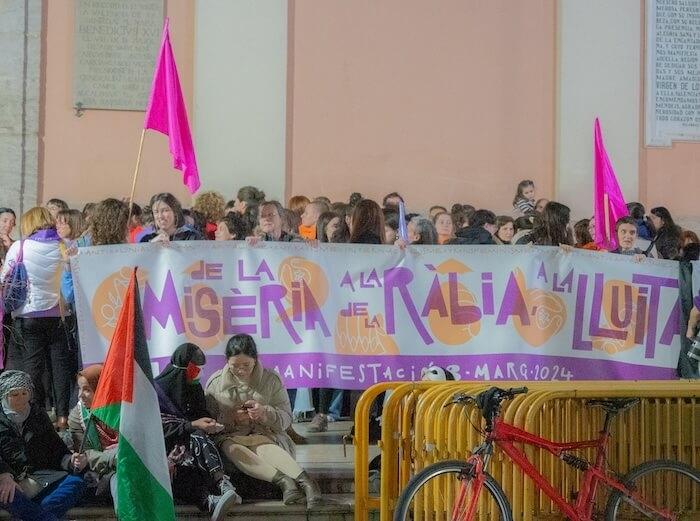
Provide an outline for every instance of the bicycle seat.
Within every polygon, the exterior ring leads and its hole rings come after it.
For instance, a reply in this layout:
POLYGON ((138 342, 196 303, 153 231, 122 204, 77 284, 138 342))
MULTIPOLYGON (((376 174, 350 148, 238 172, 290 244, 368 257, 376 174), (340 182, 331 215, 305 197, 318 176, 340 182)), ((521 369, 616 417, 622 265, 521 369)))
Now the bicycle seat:
POLYGON ((623 411, 630 408, 640 402, 640 398, 618 398, 614 399, 594 399, 585 401, 586 405, 593 407, 600 407, 607 412, 616 413, 623 411))

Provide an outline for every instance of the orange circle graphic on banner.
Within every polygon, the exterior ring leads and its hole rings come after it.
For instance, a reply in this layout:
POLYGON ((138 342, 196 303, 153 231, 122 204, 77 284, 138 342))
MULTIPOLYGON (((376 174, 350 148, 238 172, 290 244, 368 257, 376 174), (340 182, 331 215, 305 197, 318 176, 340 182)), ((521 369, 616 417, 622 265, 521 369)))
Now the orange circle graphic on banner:
POLYGON ((519 268, 515 272, 516 281, 524 299, 529 317, 529 325, 523 324, 519 316, 515 314, 512 319, 517 332, 525 342, 534 347, 540 347, 560 331, 566 322, 567 316, 566 306, 562 298, 554 293, 540 289, 527 289, 523 272, 519 268))
MULTIPOLYGON (((103 280, 97 287, 93 296, 91 306, 91 310, 93 321, 97 330, 103 337, 109 341, 111 340, 129 283, 133 269, 133 267, 128 266, 124 266, 117 271, 107 276, 103 280)), ((147 273, 142 269, 137 270, 137 278, 141 288, 147 279, 147 273)))
POLYGON ((327 278, 323 269, 317 264, 304 258, 294 256, 285 258, 280 264, 278 270, 278 277, 280 282, 287 290, 285 297, 288 303, 292 304, 292 291, 302 291, 302 309, 306 304, 303 297, 303 288, 294 289, 292 284, 304 282, 319 307, 325 303, 328 297, 329 291, 329 286, 327 278))
POLYGON ((334 336, 334 341, 336 352, 341 354, 364 355, 399 355, 399 348, 391 336, 386 333, 383 315, 379 314, 372 317, 366 315, 356 316, 344 316, 339 312, 336 323, 336 328, 334 336))
MULTIPOLYGON (((453 324, 451 315, 450 288, 449 282, 445 282, 440 285, 440 290, 447 309, 447 313, 445 317, 440 316, 438 310, 432 309, 428 315, 428 324, 434 336, 442 343, 448 345, 460 345, 466 343, 479 334, 480 330, 480 321, 472 322, 468 324, 453 324)), ((457 285, 457 304, 464 306, 476 304, 476 297, 461 283, 457 285)))
POLYGON ((631 349, 636 345, 634 339, 637 320, 637 305, 639 294, 639 288, 622 280, 613 279, 605 282, 601 307, 602 307, 601 327, 618 331, 626 331, 626 339, 619 339, 604 337, 592 337, 592 344, 594 349, 604 351, 611 355, 631 349), (614 327, 612 318, 614 312, 617 320, 621 323, 630 322, 623 328, 614 327), (617 307, 613 310, 613 292, 616 292, 617 307), (625 295, 631 296, 629 306, 625 295))

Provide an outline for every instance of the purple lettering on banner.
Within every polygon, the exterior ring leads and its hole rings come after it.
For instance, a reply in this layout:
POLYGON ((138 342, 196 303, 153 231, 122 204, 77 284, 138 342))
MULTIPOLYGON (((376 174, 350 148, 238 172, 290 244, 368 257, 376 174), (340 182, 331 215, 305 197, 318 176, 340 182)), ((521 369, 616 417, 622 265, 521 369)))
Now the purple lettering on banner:
POLYGON ((629 284, 624 284, 624 302, 623 306, 624 316, 621 320, 619 314, 619 298, 620 288, 616 285, 612 287, 611 310, 611 321, 613 326, 619 329, 625 329, 630 325, 633 313, 632 288, 629 284))
POLYGON ((381 283, 375 269, 372 270, 365 280, 365 273, 363 272, 360 273, 360 288, 378 288, 382 287, 381 283))
POLYGON ((190 275, 193 280, 204 280, 205 278, 205 262, 201 260, 197 261, 198 267, 197 269, 193 270, 192 269, 191 275, 190 275))
POLYGON ((172 319, 175 330, 178 335, 185 332, 185 327, 176 290, 171 272, 168 269, 164 285, 163 292, 159 300, 148 282, 146 282, 144 293, 143 310, 144 326, 147 338, 151 338, 152 319, 155 318, 162 328, 165 329, 169 318, 172 319))
POLYGON ((537 278, 542 279, 543 279, 545 283, 548 283, 548 280, 545 265, 542 261, 538 272, 537 278))
POLYGON ((209 327, 202 330, 198 329, 194 320, 189 320, 188 323, 190 332, 200 338, 206 338, 214 336, 220 331, 220 316, 216 309, 212 309, 204 306, 203 300, 208 299, 210 306, 216 306, 219 302, 218 296, 212 288, 207 287, 198 288, 194 296, 194 300, 195 316, 209 322, 209 327))
POLYGON ((602 305, 604 288, 604 277, 603 273, 596 273, 595 276, 593 300, 589 327, 591 336, 596 337, 604 337, 614 339, 625 340, 627 337, 627 332, 601 327, 600 322, 602 305))
POLYGON ((635 328, 635 343, 640 345, 644 343, 646 328, 647 298, 648 288, 644 287, 639 288, 639 294, 637 304, 637 312, 635 328))
POLYGON ((341 288, 344 286, 348 285, 353 292, 355 292, 355 289, 353 283, 352 278, 349 272, 350 271, 346 271, 341 282, 340 286, 341 288))
POLYGON ((269 281, 274 281, 275 279, 273 274, 265 260, 262 260, 262 261, 257 270, 255 275, 259 276, 258 277, 258 280, 261 280, 260 275, 264 273, 268 276, 269 281))
POLYGON ((516 315, 520 317, 522 325, 529 325, 530 321, 526 303, 518 285, 514 274, 511 271, 508 281, 496 323, 498 325, 503 325, 507 323, 509 317, 516 315))
MULTIPOLYGON (((412 381, 421 379, 421 369, 433 366, 448 368, 460 380, 468 381, 483 380, 555 381, 598 380, 678 380, 675 368, 642 365, 595 358, 583 358, 512 353, 502 354, 466 355, 434 355, 368 356, 340 355, 333 353, 298 353, 270 354, 263 351, 259 355, 262 366, 279 372, 287 388, 312 387, 328 387, 344 389, 365 389, 374 384, 392 380, 412 381)), ((215 371, 226 367, 226 358, 222 355, 209 354, 202 375, 203 382, 215 371)), ((169 357, 155 359, 162 369, 169 361, 169 357)))
POLYGON ((250 275, 252 276, 245 275, 244 263, 244 259, 238 259, 238 281, 260 281, 260 275, 250 275))
POLYGON ((440 317, 445 317, 448 315, 446 303, 443 296, 438 275, 435 275, 427 298, 420 316, 425 317, 429 316, 430 311, 437 310, 440 317))
POLYGON ((449 273, 448 276, 449 293, 450 299, 451 323, 454 325, 465 325, 477 322, 481 319, 481 311, 477 306, 471 305, 463 305, 459 304, 459 299, 458 294, 459 286, 457 278, 457 273, 449 273))
POLYGON ((656 335, 658 322, 658 316, 661 288, 679 288, 677 279, 634 273, 632 281, 636 284, 644 284, 650 286, 651 292, 649 299, 649 307, 647 332, 645 358, 654 358, 655 352, 656 335))
POLYGON ((671 345, 674 336, 682 334, 681 323, 681 306, 680 299, 677 299, 673 307, 665 326, 660 339, 660 343, 667 346, 671 345))
POLYGON ((482 284, 482 301, 483 299, 482 311, 483 315, 492 315, 495 313, 494 306, 493 275, 491 272, 486 272, 481 274, 482 284))
POLYGON ((241 324, 233 324, 233 318, 253 318, 257 315, 255 306, 257 299, 255 295, 236 295, 234 296, 227 296, 222 298, 223 332, 226 335, 239 334, 248 334, 253 335, 257 334, 257 325, 253 323, 241 324))
POLYGON ((392 335, 396 333, 395 324, 394 298, 393 293, 394 288, 398 288, 400 294, 410 317, 416 329, 426 345, 431 345, 434 341, 423 324, 409 293, 407 286, 414 278, 410 269, 402 267, 397 267, 384 270, 384 299, 386 315, 387 333, 392 335))
POLYGON ((588 276, 585 274, 579 274, 576 295, 576 303, 574 317, 574 331, 572 344, 572 348, 575 350, 592 351, 592 341, 588 340, 583 340, 583 327, 585 312, 585 303, 587 290, 588 276))
POLYGON ((558 292, 564 292, 571 293, 573 285, 574 268, 573 267, 561 282, 558 281, 559 274, 556 271, 553 276, 553 291, 558 292))
POLYGON ((277 284, 268 284, 260 287, 261 334, 262 338, 270 338, 270 323, 269 304, 273 305, 282 323, 295 344, 300 344, 302 340, 294 328, 285 310, 282 300, 285 296, 287 291, 284 286, 277 284))
POLYGON ((319 306, 305 280, 302 279, 303 298, 305 306, 305 328, 307 331, 311 331, 315 330, 315 325, 318 323, 325 337, 331 336, 325 320, 319 306))

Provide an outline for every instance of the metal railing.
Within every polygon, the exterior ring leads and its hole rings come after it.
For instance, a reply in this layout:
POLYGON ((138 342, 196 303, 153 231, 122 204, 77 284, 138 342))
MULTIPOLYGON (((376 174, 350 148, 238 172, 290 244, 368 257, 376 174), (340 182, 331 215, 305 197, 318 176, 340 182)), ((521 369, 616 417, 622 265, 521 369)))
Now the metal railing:
MULTIPOLYGON (((381 521, 390 521, 399 494, 412 475, 434 462, 449 459, 466 459, 471 449, 481 441, 481 435, 473 426, 481 426, 480 412, 474 407, 455 406, 445 407, 456 392, 476 393, 493 385, 501 387, 522 386, 522 382, 448 382, 382 383, 368 389, 357 404, 355 419, 355 521, 367 521, 370 511, 379 509, 381 521), (382 417, 382 434, 379 444, 381 459, 380 496, 370 496, 368 478, 369 449, 368 432, 369 411, 373 401, 386 391, 392 392, 385 402, 382 417)), ((544 437, 559 441, 594 439, 602 426, 603 411, 585 406, 586 399, 612 397, 640 397, 641 404, 618 415, 614 423, 608 454, 609 467, 623 474, 639 463, 658 458, 678 460, 696 467, 700 464, 700 381, 622 381, 526 382, 531 391, 504 405, 503 416, 506 421, 544 437)), ((489 471, 502 486, 511 503, 515 519, 529 520, 560 517, 559 512, 547 496, 535 488, 533 483, 498 450, 491 461, 489 471)), ((540 449, 525 447, 526 455, 558 489, 564 497, 570 497, 578 484, 580 472, 563 464, 559 459, 540 449)), ((602 506, 608 494, 601 490, 599 497, 602 506)))

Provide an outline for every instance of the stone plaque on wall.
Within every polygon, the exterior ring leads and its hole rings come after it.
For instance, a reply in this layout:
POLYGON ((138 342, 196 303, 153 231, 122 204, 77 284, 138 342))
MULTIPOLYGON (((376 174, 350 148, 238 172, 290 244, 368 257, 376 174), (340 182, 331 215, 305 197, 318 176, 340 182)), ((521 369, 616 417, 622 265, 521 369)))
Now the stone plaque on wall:
POLYGON ((646 0, 646 74, 645 91, 646 135, 645 142, 647 146, 670 146, 673 141, 700 141, 700 0, 646 0))
POLYGON ((75 107, 123 110, 145 110, 152 81, 154 66, 160 43, 163 24, 163 0, 76 0, 74 37, 75 41, 73 97, 75 107))

